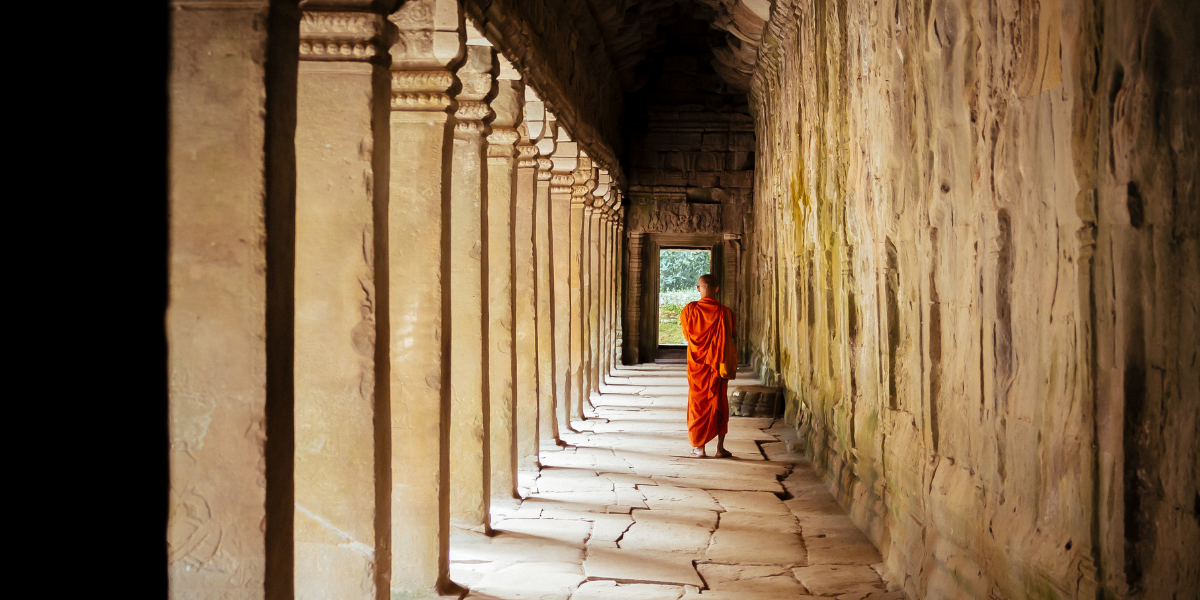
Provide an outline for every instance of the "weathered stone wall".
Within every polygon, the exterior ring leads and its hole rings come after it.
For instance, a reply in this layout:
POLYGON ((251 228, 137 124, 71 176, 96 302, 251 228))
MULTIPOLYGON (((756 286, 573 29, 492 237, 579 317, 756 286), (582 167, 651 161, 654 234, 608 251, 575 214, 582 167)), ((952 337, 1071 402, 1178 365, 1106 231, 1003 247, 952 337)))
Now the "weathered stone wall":
POLYGON ((1195 436, 1200 405, 1197 352, 1200 342, 1200 218, 1196 188, 1198 7, 1189 1, 961 0, 850 2, 775 0, 750 91, 756 121, 758 165, 746 263, 748 351, 761 374, 788 388, 788 413, 835 494, 884 553, 887 575, 912 597, 1031 598, 1086 597, 1195 597, 1200 590, 1200 453, 1195 436))

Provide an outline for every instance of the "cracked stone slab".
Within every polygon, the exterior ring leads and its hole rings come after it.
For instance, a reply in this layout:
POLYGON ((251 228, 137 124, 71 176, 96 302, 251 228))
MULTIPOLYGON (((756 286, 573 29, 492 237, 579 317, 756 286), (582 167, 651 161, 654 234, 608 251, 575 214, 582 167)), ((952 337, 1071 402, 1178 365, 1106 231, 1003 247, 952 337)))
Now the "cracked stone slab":
POLYGON ((737 563, 751 565, 784 565, 789 567, 807 565, 805 550, 801 538, 799 528, 792 519, 782 519, 777 515, 737 512, 726 512, 721 514, 720 521, 705 554, 705 560, 724 563, 737 563))
POLYGON ((640 549, 610 548, 590 548, 582 566, 588 579, 610 579, 618 582, 667 584, 704 586, 697 572, 690 557, 683 554, 640 549))
POLYGON ((793 575, 790 568, 783 566, 751 566, 736 564, 722 564, 711 563, 697 565, 697 569, 708 586, 707 592, 726 592, 732 595, 741 594, 760 594, 771 595, 776 598, 793 598, 809 593, 793 575))
POLYGON ((619 584, 615 581, 605 580, 586 581, 572 596, 570 600, 678 600, 684 594, 684 588, 680 586, 674 586, 650 584, 619 584))
POLYGON ((495 528, 497 532, 495 538, 502 538, 506 535, 520 535, 552 541, 559 544, 576 548, 583 548, 584 542, 592 532, 592 524, 587 521, 552 519, 507 519, 498 523, 495 528))
MULTIPOLYGON (((459 530, 452 534, 449 558, 451 562, 510 562, 515 561, 570 562, 579 563, 583 558, 582 537, 579 543, 565 542, 536 535, 502 531, 493 536, 472 532, 459 530)), ((524 521, 537 524, 541 520, 509 519, 508 521, 524 521)), ((590 523, 579 521, 584 525, 590 529, 590 523)))
POLYGON ((639 486, 637 490, 644 495, 646 505, 653 510, 701 510, 719 512, 722 508, 707 491, 700 489, 667 485, 656 485, 652 486, 639 486))
POLYGON ((661 552, 683 553, 700 558, 708 546, 712 531, 717 527, 718 513, 704 510, 690 509, 662 510, 637 510, 632 513, 634 522, 619 543, 621 548, 661 552))
POLYGON ((794 575, 811 593, 832 596, 840 596, 848 594, 868 594, 885 592, 885 585, 875 570, 868 566, 854 565, 816 565, 793 569, 794 575))
POLYGON ((725 511, 759 513, 763 514, 786 515, 791 514, 786 504, 773 493, 765 492, 754 492, 723 490, 711 490, 710 494, 725 511))
POLYGON ((482 600, 488 599, 519 600, 568 600, 574 591, 585 579, 579 564, 568 562, 525 562, 510 565, 487 574, 473 587, 467 597, 482 600))
POLYGON ((587 491, 583 492, 555 492, 537 493, 523 502, 522 509, 526 506, 535 507, 545 511, 603 512, 607 512, 606 507, 617 504, 617 494, 612 491, 587 491))
POLYGON ((869 565, 881 562, 882 558, 879 552, 866 536, 846 517, 841 516, 845 523, 837 527, 801 527, 808 558, 808 565, 826 564, 869 565))
POLYGON ((604 515, 595 515, 595 519, 593 522, 592 532, 589 542, 596 541, 617 542, 625 533, 633 523, 633 519, 630 515, 620 514, 606 514, 604 515))

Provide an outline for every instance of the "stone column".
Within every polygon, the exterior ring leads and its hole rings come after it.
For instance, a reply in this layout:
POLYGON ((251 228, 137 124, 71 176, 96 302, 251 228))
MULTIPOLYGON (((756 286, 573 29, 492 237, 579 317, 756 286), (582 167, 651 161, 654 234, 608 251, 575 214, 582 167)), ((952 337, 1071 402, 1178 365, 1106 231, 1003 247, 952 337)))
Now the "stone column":
MULTIPOLYGON (((560 425, 557 408, 558 404, 559 384, 555 326, 554 241, 550 192, 553 162, 550 158, 557 148, 555 119, 549 111, 545 112, 546 130, 537 145, 539 150, 535 207, 534 239, 537 265, 537 347, 539 410, 539 447, 556 448, 563 444, 559 438, 560 425)), ((537 110, 541 105, 540 101, 527 102, 527 110, 537 110)))
POLYGON ((586 205, 584 184, 590 170, 590 159, 581 154, 577 167, 571 174, 569 193, 569 255, 568 259, 569 279, 569 309, 570 313, 569 330, 569 367, 567 385, 570 391, 569 400, 569 419, 574 420, 583 420, 584 376, 584 355, 586 342, 584 328, 583 278, 584 216, 586 205))
POLYGON ((603 379, 605 369, 607 349, 605 318, 606 312, 605 301, 607 297, 607 283, 605 277, 606 272, 608 223, 607 218, 608 207, 605 201, 611 190, 611 179, 607 169, 601 168, 596 170, 596 186, 592 191, 593 203, 597 208, 598 229, 596 234, 597 244, 597 269, 595 278, 597 306, 596 336, 597 340, 596 350, 597 356, 594 362, 593 387, 598 392, 603 379))
POLYGON ((378 585, 387 585, 387 569, 376 564, 387 539, 387 522, 377 519, 377 475, 387 472, 387 455, 377 451, 377 443, 386 447, 387 428, 376 428, 378 404, 387 404, 387 382, 376 375, 387 366, 378 364, 377 342, 387 341, 387 331, 377 336, 378 287, 386 287, 386 264, 376 264, 376 254, 387 253, 386 221, 375 219, 387 202, 389 90, 387 70, 377 56, 385 21, 382 15, 363 12, 305 11, 302 16, 298 78, 296 145, 294 413, 294 582, 296 597, 376 598, 378 585))
POLYGON ((602 351, 599 380, 598 384, 603 384, 612 367, 612 327, 613 261, 613 232, 612 211, 610 206, 606 205, 602 220, 603 245, 601 250, 602 272, 601 330, 602 340, 602 351))
MULTIPOLYGON (((589 404, 590 368, 591 349, 590 342, 591 333, 589 320, 591 287, 590 272, 591 247, 590 242, 592 218, 594 210, 590 203, 590 194, 581 194, 577 200, 583 202, 580 236, 572 241, 579 243, 579 259, 577 265, 572 265, 578 274, 578 287, 579 361, 577 379, 579 383, 578 393, 573 418, 585 419, 585 407, 589 404)), ((576 188, 580 191, 581 185, 577 184, 576 188)), ((573 197, 573 208, 577 198, 573 197)), ((573 295, 577 289, 572 289, 573 295)))
POLYGON ((453 100, 447 92, 458 84, 452 68, 463 56, 461 18, 457 0, 409 0, 388 18, 397 26, 400 42, 392 47, 391 167, 387 213, 388 247, 388 297, 380 296, 380 305, 386 307, 390 354, 391 446, 391 595, 419 597, 438 593, 448 587, 449 477, 449 429, 450 423, 448 302, 449 258, 445 253, 451 171, 454 119, 449 113, 453 100))
POLYGON ((571 198, 575 179, 572 173, 578 166, 579 149, 564 129, 559 128, 557 132, 556 147, 552 160, 552 175, 550 191, 550 217, 549 230, 551 234, 553 320, 556 408, 559 430, 571 430, 569 408, 571 404, 573 388, 568 384, 572 361, 571 334, 576 329, 572 326, 571 293, 570 279, 573 230, 571 198))
POLYGON ((484 223, 487 213, 487 177, 484 154, 492 112, 488 104, 495 92, 494 78, 497 67, 494 49, 489 45, 479 45, 475 36, 467 45, 465 59, 457 72, 462 88, 457 97, 458 103, 454 132, 450 211, 450 272, 451 346, 450 503, 452 524, 460 527, 486 531, 489 524, 490 472, 488 352, 487 327, 489 321, 487 276, 484 270, 485 253, 488 245, 484 223))
POLYGON ((606 208, 601 197, 594 197, 595 209, 594 261, 593 290, 594 305, 593 312, 595 314, 593 334, 595 353, 592 363, 593 374, 592 379, 593 390, 598 393, 603 379, 603 372, 604 358, 607 346, 605 342, 605 324, 604 320, 605 310, 606 287, 605 276, 606 271, 605 256, 607 232, 606 208))
POLYGON ((622 272, 626 254, 625 239, 625 229, 624 220, 625 210, 622 204, 622 194, 618 192, 615 199, 614 258, 614 297, 613 301, 614 313, 613 322, 614 332, 613 365, 623 364, 626 332, 625 310, 626 304, 626 282, 622 272))
POLYGON ((516 170, 515 145, 520 137, 516 128, 523 116, 524 90, 520 76, 502 56, 497 56, 500 64, 496 95, 490 104, 495 115, 491 125, 492 130, 487 139, 487 247, 485 271, 488 275, 488 336, 489 426, 491 481, 491 495, 496 498, 511 499, 517 497, 516 416, 514 330, 514 202, 516 170))
POLYGON ((516 393, 516 452, 519 469, 536 468, 538 453, 538 426, 537 299, 536 253, 534 242, 534 212, 537 188, 537 147, 533 144, 544 129, 544 119, 533 121, 533 117, 526 107, 524 122, 518 129, 521 136, 517 146, 518 160, 514 201, 514 260, 513 283, 515 297, 514 330, 516 370, 515 381, 516 393))
POLYGON ((573 174, 575 186, 571 186, 571 372, 570 380, 571 396, 571 419, 583 419, 583 405, 588 395, 588 324, 588 280, 587 276, 588 260, 588 227, 592 219, 592 205, 588 202, 592 175, 592 160, 580 151, 580 164, 573 174))
POLYGON ((643 252, 643 246, 645 239, 645 233, 632 233, 628 234, 628 276, 627 280, 628 292, 623 300, 627 316, 624 331, 626 352, 631 364, 638 364, 642 361, 640 356, 641 304, 641 288, 643 252))
MULTIPOLYGON (((265 531, 278 521, 268 520, 263 468, 267 459, 266 418, 268 399, 268 299, 267 228, 273 192, 272 181, 268 117, 286 124, 286 115, 269 112, 268 73, 268 13, 277 10, 265 1, 216 4, 206 1, 173 0, 170 12, 168 191, 169 213, 169 303, 166 313, 169 461, 170 476, 167 558, 170 598, 227 597, 263 599, 271 584, 267 579, 265 531)), ((295 39, 287 50, 295 61, 295 39)))
POLYGON ((588 242, 590 247, 589 254, 588 277, 589 282, 588 327, 590 353, 587 367, 589 386, 587 392, 589 400, 591 392, 599 392, 600 358, 602 354, 601 334, 600 324, 602 277, 601 247, 603 219, 603 201, 588 193, 593 205, 588 242))

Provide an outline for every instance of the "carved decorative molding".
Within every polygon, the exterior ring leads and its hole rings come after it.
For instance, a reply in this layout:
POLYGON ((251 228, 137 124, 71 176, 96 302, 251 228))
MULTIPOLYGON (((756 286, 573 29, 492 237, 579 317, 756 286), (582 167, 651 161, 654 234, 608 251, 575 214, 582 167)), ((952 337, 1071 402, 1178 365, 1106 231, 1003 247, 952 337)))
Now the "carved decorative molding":
POLYGON ((520 161, 519 166, 527 168, 533 167, 537 167, 539 163, 537 159, 538 149, 536 145, 528 144, 520 144, 515 147, 520 161))
POLYGON ((552 174, 551 170, 553 163, 553 161, 545 157, 539 157, 537 160, 537 169, 538 167, 537 178, 538 181, 550 181, 552 178, 552 174))
POLYGON ((503 158, 513 158, 515 151, 514 144, 520 139, 520 135, 515 128, 507 127, 493 127, 492 132, 488 135, 487 140, 489 144, 487 152, 488 157, 503 158))
POLYGON ((393 110, 418 111, 445 111, 452 105, 452 99, 447 92, 456 82, 454 74, 447 70, 408 71, 397 70, 392 72, 392 95, 391 106, 393 110))
POLYGON ((464 49, 460 30, 461 17, 459 0, 405 0, 397 10, 387 17, 397 29, 397 40, 389 49, 392 59, 393 68, 399 71, 443 70, 461 57, 464 49))
POLYGON ((392 71, 392 92, 445 92, 453 86, 456 81, 454 74, 447 70, 430 70, 426 71, 392 71))
POLYGON ((446 111, 452 103, 449 94, 427 93, 393 93, 391 104, 392 110, 423 111, 446 111))
POLYGON ((486 102, 474 100, 459 100, 457 110, 454 115, 460 122, 469 121, 477 121, 481 122, 487 120, 492 114, 491 108, 486 102))
POLYGON ((299 53, 301 60, 328 61, 369 61, 379 53, 379 48, 384 28, 384 21, 381 15, 369 13, 345 12, 317 12, 306 11, 301 15, 299 53))

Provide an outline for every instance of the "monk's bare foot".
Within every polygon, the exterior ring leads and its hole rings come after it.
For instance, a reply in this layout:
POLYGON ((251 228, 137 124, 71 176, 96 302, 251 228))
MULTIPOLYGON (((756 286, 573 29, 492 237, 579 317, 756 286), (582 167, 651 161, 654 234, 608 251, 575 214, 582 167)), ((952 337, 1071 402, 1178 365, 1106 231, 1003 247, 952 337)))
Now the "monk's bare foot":
POLYGON ((691 453, 693 458, 705 458, 706 454, 704 448, 702 447, 697 448, 693 446, 691 453))
POLYGON ((730 452, 722 448, 723 449, 718 449, 714 456, 716 458, 731 458, 734 456, 730 452))

